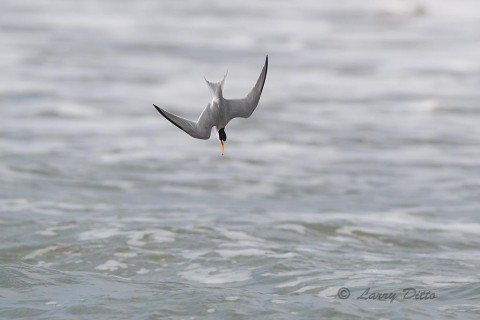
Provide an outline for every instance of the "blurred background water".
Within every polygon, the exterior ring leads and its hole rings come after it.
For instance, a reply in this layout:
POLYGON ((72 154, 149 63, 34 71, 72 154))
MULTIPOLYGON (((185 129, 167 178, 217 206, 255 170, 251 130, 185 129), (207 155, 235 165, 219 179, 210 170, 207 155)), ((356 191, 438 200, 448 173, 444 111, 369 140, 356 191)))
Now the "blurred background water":
POLYGON ((196 1, 2 0, 0 10, 0 317, 47 319, 328 319, 478 319, 480 312, 480 58, 480 2, 472 0, 353 1, 196 1), (229 69, 224 95, 229 98, 243 97, 256 81, 267 53, 271 63, 260 104, 250 119, 233 121, 227 128, 226 154, 221 156, 217 140, 195 140, 176 128, 154 111, 153 103, 193 120, 212 98, 202 76, 217 82, 229 69), (357 299, 367 287, 373 292, 399 292, 408 287, 435 292, 435 300, 366 301, 357 299), (343 301, 336 295, 340 287, 347 287, 352 295, 343 301))

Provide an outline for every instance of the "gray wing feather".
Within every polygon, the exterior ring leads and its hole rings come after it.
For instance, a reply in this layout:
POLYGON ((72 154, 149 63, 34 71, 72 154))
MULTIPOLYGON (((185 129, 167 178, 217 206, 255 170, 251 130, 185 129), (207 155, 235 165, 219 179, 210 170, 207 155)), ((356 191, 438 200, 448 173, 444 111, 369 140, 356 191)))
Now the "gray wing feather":
POLYGON ((258 104, 264 85, 267 73, 268 65, 268 55, 267 57, 264 66, 260 75, 254 87, 246 97, 242 99, 225 99, 226 108, 228 121, 236 117, 247 118, 253 113, 258 104))
POLYGON ((211 130, 214 125, 214 116, 209 104, 204 110, 196 122, 189 120, 173 114, 160 108, 155 105, 154 106, 160 114, 162 114, 166 119, 179 128, 184 131, 191 136, 195 138, 202 139, 206 140, 210 138, 211 130))

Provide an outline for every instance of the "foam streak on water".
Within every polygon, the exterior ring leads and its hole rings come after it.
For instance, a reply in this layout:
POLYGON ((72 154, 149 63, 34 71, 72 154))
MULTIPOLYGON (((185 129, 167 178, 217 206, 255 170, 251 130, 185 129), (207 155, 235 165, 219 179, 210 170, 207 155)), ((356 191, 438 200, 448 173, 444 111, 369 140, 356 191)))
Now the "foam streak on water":
POLYGON ((37 1, 2 1, 0 8, 0 318, 73 319, 203 319, 311 319, 316 318, 349 319, 479 319, 480 302, 480 148, 480 4, 475 0, 335 1, 244 1, 234 4, 215 1, 101 1, 41 0, 37 1), (223 157, 216 141, 193 140, 156 114, 152 103, 194 119, 211 98, 202 76, 216 82, 229 69, 224 95, 234 98, 243 96, 253 84, 268 53, 270 69, 259 107, 250 119, 233 121, 227 128, 228 140, 223 157), (399 292, 408 287, 434 292, 437 298, 427 301, 397 300, 392 303, 356 299, 367 287, 376 292, 399 292), (351 297, 343 301, 336 296, 340 287, 350 288, 351 297))

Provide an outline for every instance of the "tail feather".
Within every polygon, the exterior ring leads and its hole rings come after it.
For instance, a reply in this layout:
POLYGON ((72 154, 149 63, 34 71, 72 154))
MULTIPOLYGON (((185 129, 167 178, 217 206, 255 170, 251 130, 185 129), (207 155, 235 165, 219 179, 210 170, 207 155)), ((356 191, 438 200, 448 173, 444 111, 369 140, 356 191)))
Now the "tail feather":
POLYGON ((204 78, 207 84, 212 92, 214 96, 218 98, 223 97, 223 92, 224 84, 228 71, 227 72, 224 77, 220 82, 212 82, 208 81, 204 76, 204 78))

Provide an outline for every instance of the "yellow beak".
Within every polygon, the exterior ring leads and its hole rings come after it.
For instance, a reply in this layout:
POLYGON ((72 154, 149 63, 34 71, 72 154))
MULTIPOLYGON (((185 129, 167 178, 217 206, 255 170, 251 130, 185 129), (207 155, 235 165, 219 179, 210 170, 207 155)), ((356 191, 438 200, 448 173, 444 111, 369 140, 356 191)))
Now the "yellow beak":
POLYGON ((225 143, 221 142, 221 147, 220 145, 221 149, 222 155, 224 154, 224 144, 225 143))

